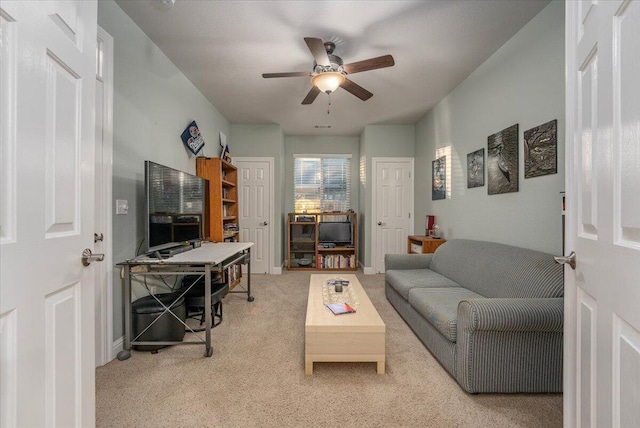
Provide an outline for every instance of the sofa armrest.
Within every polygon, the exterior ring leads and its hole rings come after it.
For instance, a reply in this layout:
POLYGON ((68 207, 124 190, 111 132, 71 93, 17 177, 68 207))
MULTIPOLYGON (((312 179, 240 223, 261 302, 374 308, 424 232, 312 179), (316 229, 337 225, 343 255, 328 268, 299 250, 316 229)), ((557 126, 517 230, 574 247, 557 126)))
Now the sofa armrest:
POLYGON ((461 301, 458 306, 458 316, 456 351, 456 379, 467 392, 525 393, 562 392, 563 340, 563 298, 479 298, 461 301))
POLYGON ((429 267, 433 254, 385 254, 385 270, 397 270, 420 269, 425 269, 429 267))
POLYGON ((563 298, 488 298, 486 299, 470 299, 461 301, 458 307, 458 332, 465 328, 469 331, 530 331, 563 332, 563 298))

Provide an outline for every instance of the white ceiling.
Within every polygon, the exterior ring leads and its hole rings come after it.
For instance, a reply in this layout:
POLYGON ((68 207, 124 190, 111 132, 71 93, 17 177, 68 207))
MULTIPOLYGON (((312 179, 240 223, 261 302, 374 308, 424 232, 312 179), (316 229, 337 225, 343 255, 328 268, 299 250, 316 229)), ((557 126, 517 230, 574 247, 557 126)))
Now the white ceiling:
POLYGON ((254 124, 280 124, 287 135, 359 135, 366 124, 413 124, 487 59, 548 4, 550 0, 458 0, 424 1, 231 1, 177 0, 173 7, 167 8, 158 0, 116 0, 119 5, 188 78, 231 123, 254 124), (312 105, 300 105, 311 86, 309 77, 263 79, 261 73, 311 71, 313 58, 304 41, 303 37, 315 37, 336 43, 336 54, 348 63, 388 54, 393 55, 396 66, 349 75, 350 79, 375 95, 367 101, 362 101, 341 88, 331 95, 331 113, 327 115, 328 95, 320 94, 312 105), (316 129, 314 125, 331 125, 331 129, 316 129))

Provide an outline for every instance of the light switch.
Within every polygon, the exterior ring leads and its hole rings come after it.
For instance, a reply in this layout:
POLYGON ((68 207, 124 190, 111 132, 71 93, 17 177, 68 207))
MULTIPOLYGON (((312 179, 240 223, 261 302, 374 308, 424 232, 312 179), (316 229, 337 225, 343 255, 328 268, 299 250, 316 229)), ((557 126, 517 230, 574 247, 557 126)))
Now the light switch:
POLYGON ((116 200, 116 215, 124 215, 128 214, 128 200, 116 200))

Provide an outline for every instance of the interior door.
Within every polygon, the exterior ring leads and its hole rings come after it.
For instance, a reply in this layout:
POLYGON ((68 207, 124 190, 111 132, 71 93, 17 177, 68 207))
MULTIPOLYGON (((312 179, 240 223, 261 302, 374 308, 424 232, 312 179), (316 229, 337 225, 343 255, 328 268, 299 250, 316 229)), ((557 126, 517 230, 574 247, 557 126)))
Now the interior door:
POLYGON ((82 250, 93 247, 94 106, 97 5, 94 1, 4 1, 0 3, 1 38, 1 96, 2 150, 1 167, 3 179, 8 179, 9 192, 2 191, 0 279, 0 426, 52 427, 95 426, 94 337, 94 306, 93 271, 81 263, 82 250))
POLYGON ((242 242, 251 242, 255 244, 251 251, 251 273, 270 273, 272 232, 271 208, 273 182, 272 175, 273 158, 266 159, 262 158, 241 158, 234 162, 238 169, 239 177, 238 187, 239 191, 239 216, 240 238, 242 242))
POLYGON ((565 426, 604 427, 640 427, 640 260, 640 49, 640 1, 566 2, 567 62, 567 222, 566 251, 576 251, 575 271, 566 264, 565 365, 565 426))
POLYGON ((375 273, 385 273, 384 262, 385 254, 400 254, 406 252, 407 239, 412 227, 411 213, 413 209, 413 182, 412 175, 413 159, 394 159, 374 158, 372 162, 375 181, 372 186, 372 205, 376 211, 372 214, 374 231, 372 235, 375 252, 373 256, 375 273))

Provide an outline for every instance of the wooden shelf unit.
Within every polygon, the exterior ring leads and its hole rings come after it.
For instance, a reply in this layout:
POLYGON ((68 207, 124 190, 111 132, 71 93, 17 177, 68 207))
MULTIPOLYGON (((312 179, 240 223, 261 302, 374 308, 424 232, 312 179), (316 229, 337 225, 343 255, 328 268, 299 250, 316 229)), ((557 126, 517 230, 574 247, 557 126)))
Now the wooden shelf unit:
POLYGON ((238 240, 238 230, 228 230, 229 224, 237 224, 238 213, 237 168, 230 163, 219 158, 213 158, 197 157, 196 162, 196 172, 198 176, 208 180, 207 199, 207 205, 205 211, 205 236, 210 240, 216 242, 238 240))
MULTIPOLYGON (((205 237, 212 242, 239 242, 238 221, 238 201, 237 178, 237 168, 229 162, 220 158, 197 157, 196 162, 196 175, 208 180, 205 213, 205 237), (234 230, 228 230, 234 225, 234 230)), ((239 266, 233 264, 225 273, 229 281, 229 286, 232 290, 240 281, 242 275, 239 266)))
POLYGON ((289 213, 287 221, 288 226, 287 245, 287 265, 289 270, 320 270, 353 271, 357 270, 357 213, 351 212, 343 212, 339 213, 289 213), (347 222, 351 223, 351 245, 326 248, 320 246, 318 240, 318 226, 322 221, 347 222))

